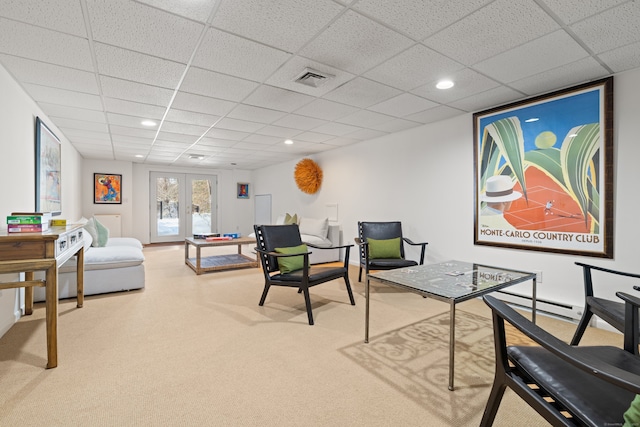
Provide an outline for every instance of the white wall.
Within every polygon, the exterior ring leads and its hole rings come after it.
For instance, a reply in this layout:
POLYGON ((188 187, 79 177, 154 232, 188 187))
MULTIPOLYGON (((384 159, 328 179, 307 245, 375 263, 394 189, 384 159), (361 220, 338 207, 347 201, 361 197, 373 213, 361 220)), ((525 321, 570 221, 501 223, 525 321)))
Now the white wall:
MULTIPOLYGON (((626 271, 640 272, 637 261, 637 243, 640 239, 640 228, 637 221, 640 203, 636 186, 640 179, 640 145, 637 141, 640 129, 637 113, 640 109, 640 69, 615 76, 614 86, 614 149, 615 167, 614 260, 473 245, 474 206, 473 201, 473 134, 471 114, 405 131, 312 156, 324 170, 324 181, 318 193, 310 196, 298 191, 292 174, 297 160, 255 171, 253 177, 256 193, 272 195, 273 217, 286 212, 324 218, 327 203, 337 203, 339 219, 343 230, 343 241, 351 243, 357 234, 357 221, 365 221, 402 220, 404 234, 415 241, 428 241, 427 262, 436 262, 454 259, 543 272, 543 280, 538 289, 539 298, 580 306, 584 303, 581 270, 572 263, 579 261, 626 271)), ((619 281, 611 280, 606 296, 613 299, 619 281)), ((530 284, 522 284, 510 289, 530 295, 530 284)), ((357 264, 357 252, 350 257, 350 263, 357 264)), ((409 257, 417 259, 418 253, 409 251, 409 257)))
MULTIPOLYGON (((38 115, 61 140, 62 148, 62 211, 61 218, 76 218, 80 216, 81 202, 78 196, 81 182, 81 157, 64 136, 15 81, 4 68, 0 65, 0 144, 3 154, 0 158, 0 180, 2 187, 0 201, 0 219, 5 229, 4 220, 12 211, 33 211, 35 207, 35 119, 38 115)), ((0 336, 4 334, 20 316, 18 297, 20 291, 16 289, 0 290, 0 336)))

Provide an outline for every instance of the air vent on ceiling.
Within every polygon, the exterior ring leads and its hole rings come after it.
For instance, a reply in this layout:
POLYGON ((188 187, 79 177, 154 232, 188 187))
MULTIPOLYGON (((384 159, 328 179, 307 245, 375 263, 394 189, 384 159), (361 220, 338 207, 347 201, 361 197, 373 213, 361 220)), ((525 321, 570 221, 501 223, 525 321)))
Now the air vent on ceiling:
POLYGON ((295 82, 306 85, 312 87, 319 87, 324 84, 328 80, 334 77, 333 75, 326 73, 321 72, 310 68, 305 68, 301 74, 296 77, 295 82))

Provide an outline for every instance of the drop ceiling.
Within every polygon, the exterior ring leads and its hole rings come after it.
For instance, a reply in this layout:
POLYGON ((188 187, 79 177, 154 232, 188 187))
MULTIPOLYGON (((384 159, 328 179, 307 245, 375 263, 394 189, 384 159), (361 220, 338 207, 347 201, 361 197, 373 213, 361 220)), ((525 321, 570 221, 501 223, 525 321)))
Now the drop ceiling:
POLYGON ((317 153, 619 73, 640 66, 640 1, 589 0, 179 0, 0 0, 0 62, 85 158, 129 161, 149 164, 250 170, 317 153), (316 87, 294 82, 307 68, 331 76, 316 87), (436 82, 444 77, 456 82, 449 90, 435 89, 436 82), (141 125, 143 119, 158 123, 154 128, 141 125))

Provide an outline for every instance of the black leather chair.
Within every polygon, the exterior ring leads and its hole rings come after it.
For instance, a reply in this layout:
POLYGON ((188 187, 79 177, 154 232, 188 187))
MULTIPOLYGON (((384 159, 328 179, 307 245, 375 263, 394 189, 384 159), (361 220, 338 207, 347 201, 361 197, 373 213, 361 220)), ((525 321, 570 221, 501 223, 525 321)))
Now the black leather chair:
POLYGON ((288 248, 302 245, 299 229, 297 224, 290 225, 254 225, 257 245, 256 250, 260 259, 265 280, 265 285, 259 305, 263 306, 269 290, 272 285, 298 288, 298 292, 304 295, 309 324, 313 325, 314 323, 309 293, 309 288, 335 279, 344 279, 351 305, 355 305, 354 299, 348 275, 349 256, 351 245, 327 248, 321 248, 310 244, 306 245, 316 250, 341 248, 345 250, 344 264, 340 266, 309 266, 309 252, 303 254, 304 262, 302 269, 282 274, 277 260, 283 257, 299 256, 301 255, 288 255, 274 252, 276 248, 288 248))
POLYGON ((401 222, 395 221, 393 222, 358 222, 358 236, 355 240, 360 249, 360 264, 358 281, 361 282, 363 269, 365 270, 365 277, 368 275, 370 270, 386 270, 414 266, 419 264, 416 261, 405 259, 404 242, 416 246, 421 246, 420 265, 424 263, 425 250, 428 243, 415 243, 409 239, 403 236, 401 222), (385 259, 387 258, 370 259, 367 238, 382 240, 400 238, 400 252, 401 258, 385 259))
MULTIPOLYGON (((625 329, 625 304, 620 301, 614 301, 594 296, 592 270, 595 270, 615 275, 636 278, 640 278, 640 274, 627 273, 577 262, 575 264, 583 268, 583 274, 585 293, 584 311, 574 335, 570 343, 572 345, 578 345, 591 319, 594 314, 614 327, 622 333, 625 329)), ((634 354, 638 354, 638 350, 636 346, 634 354)))
MULTIPOLYGON (((493 314, 496 365, 494 381, 480 426, 487 427, 492 425, 505 390, 508 386, 553 426, 622 426, 624 422, 623 415, 636 395, 640 393, 640 358, 629 351, 634 344, 633 340, 628 341, 625 334, 625 349, 608 346, 570 346, 534 324, 501 301, 489 295, 483 297, 493 314), (540 345, 508 346, 506 342, 505 321, 540 345)), ((617 293, 626 302, 629 313, 635 312, 634 319, 627 319, 626 324, 631 326, 628 337, 638 336, 637 312, 640 300, 627 294, 617 293)))

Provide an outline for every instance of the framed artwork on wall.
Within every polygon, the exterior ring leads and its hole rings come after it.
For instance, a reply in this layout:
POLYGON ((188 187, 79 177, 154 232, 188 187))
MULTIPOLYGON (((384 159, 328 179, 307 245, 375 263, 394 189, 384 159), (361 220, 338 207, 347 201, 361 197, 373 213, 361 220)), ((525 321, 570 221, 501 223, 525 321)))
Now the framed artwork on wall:
POLYGON ((47 127, 39 117, 36 117, 35 160, 35 212, 49 212, 54 216, 61 214, 61 143, 57 136, 47 127))
POLYGON ((237 198, 242 199, 249 199, 249 184, 247 183, 237 183, 237 198))
POLYGON ((122 174, 114 174, 94 173, 94 180, 93 184, 94 190, 94 204, 122 204, 122 174))
POLYGON ((613 256, 613 77, 608 78, 474 114, 474 244, 608 258, 613 256))

